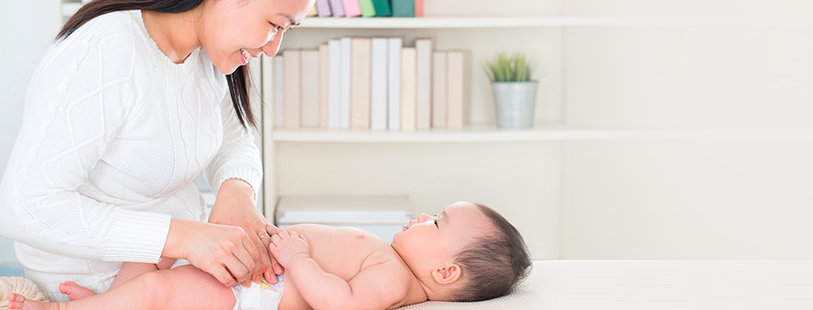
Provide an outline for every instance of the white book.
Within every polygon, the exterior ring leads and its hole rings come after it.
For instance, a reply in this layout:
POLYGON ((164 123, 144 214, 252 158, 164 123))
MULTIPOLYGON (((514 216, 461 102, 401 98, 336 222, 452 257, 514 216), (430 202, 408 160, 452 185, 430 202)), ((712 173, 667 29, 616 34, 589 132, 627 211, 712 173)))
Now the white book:
POLYGON ((319 87, 318 83, 319 79, 319 54, 318 50, 304 50, 300 52, 301 61, 300 104, 301 111, 300 118, 301 122, 300 127, 307 128, 315 128, 319 126, 319 87))
POLYGON ((341 44, 340 67, 340 90, 339 129, 349 129, 350 127, 351 81, 351 74, 352 56, 351 52, 352 48, 352 39, 349 37, 344 37, 340 39, 341 44))
POLYGON ((401 129, 404 131, 414 131, 416 127, 416 52, 415 48, 407 47, 402 48, 401 67, 401 129))
POLYGON ((260 58, 261 59, 262 89, 262 100, 264 104, 262 106, 262 132, 264 136, 270 136, 275 123, 273 99, 274 90, 273 87, 274 82, 273 73, 274 69, 273 64, 273 59, 262 54, 260 58))
POLYGON ((446 128, 447 120, 447 78, 446 74, 447 70, 447 52, 434 52, 433 57, 433 70, 432 105, 432 128, 446 128))
POLYGON ((447 56, 447 128, 452 129, 462 129, 466 120, 464 117, 465 113, 465 104, 464 83, 465 79, 464 64, 464 52, 460 51, 448 51, 447 56))
POLYGON ((417 39, 415 43, 416 55, 416 76, 417 80, 416 89, 416 129, 421 130, 429 129, 431 127, 432 83, 432 61, 433 43, 431 39, 417 39))
POLYGON ((328 128, 328 85, 329 49, 327 44, 323 44, 319 46, 319 128, 328 128))
POLYGON ((401 116, 400 112, 401 108, 401 60, 402 38, 388 38, 388 112, 388 130, 401 130, 401 116))
POLYGON ((300 51, 296 50, 288 50, 283 53, 284 63, 284 77, 283 81, 284 95, 284 120, 285 128, 291 128, 295 129, 300 127, 300 73, 301 67, 300 51))
POLYGON ((284 68, 284 58, 281 54, 273 57, 273 97, 274 117, 275 127, 280 128, 284 127, 284 88, 283 84, 284 68))
POLYGON ((340 129, 340 91, 341 67, 340 63, 341 55, 341 44, 338 39, 328 40, 329 61, 328 59, 328 129, 340 129))
POLYGON ((370 123, 370 129, 375 130, 385 130, 389 127, 387 126, 388 92, 388 76, 387 72, 388 64, 388 38, 373 38, 371 49, 371 101, 370 112, 371 116, 370 123))
POLYGON ((371 38, 352 38, 352 45, 351 94, 351 120, 350 129, 369 129, 370 125, 370 107, 371 83, 370 79, 371 71, 371 38))

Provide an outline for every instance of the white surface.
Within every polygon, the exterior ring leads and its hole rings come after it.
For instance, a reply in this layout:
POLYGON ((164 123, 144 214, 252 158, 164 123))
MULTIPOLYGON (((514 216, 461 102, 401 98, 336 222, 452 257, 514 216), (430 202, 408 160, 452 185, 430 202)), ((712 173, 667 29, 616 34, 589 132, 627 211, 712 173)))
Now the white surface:
POLYGON ((614 309, 697 309, 721 310, 726 309, 776 309, 813 309, 813 261, 594 261, 575 261, 535 261, 529 278, 513 293, 503 297, 486 301, 470 303, 448 302, 427 302, 400 308, 404 310, 445 310, 544 309, 548 310, 593 309, 609 310, 614 309))
POLYGON ((276 214, 276 223, 288 225, 302 223, 335 224, 396 224, 398 228, 408 224, 412 217, 412 209, 408 197, 404 196, 390 197, 338 196, 324 196, 322 197, 281 197, 278 204, 276 214))

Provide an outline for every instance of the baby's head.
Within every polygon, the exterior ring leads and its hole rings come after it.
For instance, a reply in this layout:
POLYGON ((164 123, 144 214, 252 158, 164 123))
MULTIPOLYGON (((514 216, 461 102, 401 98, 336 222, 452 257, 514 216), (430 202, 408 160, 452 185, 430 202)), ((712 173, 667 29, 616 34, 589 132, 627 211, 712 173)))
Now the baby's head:
POLYGON ((417 221, 412 221, 393 237, 392 246, 422 283, 430 300, 473 301, 489 299, 509 294, 528 273, 531 263, 524 241, 518 231, 503 217, 488 207, 468 202, 457 202, 448 206, 440 213, 435 216, 421 214, 417 221))

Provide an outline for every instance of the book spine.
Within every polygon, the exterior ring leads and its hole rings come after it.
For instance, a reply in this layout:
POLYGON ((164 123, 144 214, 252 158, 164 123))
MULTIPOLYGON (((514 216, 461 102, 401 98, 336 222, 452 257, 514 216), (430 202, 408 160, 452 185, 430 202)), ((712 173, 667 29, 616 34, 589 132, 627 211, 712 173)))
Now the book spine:
POLYGON ((388 38, 388 106, 387 112, 388 114, 388 130, 401 130, 401 70, 402 38, 388 38))
POLYGON ((317 10, 315 6, 313 6, 309 12, 308 12, 306 16, 309 17, 317 16, 318 14, 317 10))
POLYGON ((344 37, 340 39, 341 44, 340 75, 340 120, 339 118, 340 129, 350 129, 350 113, 351 91, 351 66, 352 62, 351 57, 351 47, 352 39, 348 37, 344 37))
POLYGON ((376 13, 377 16, 382 17, 387 17, 392 15, 391 5, 390 4, 390 0, 372 0, 376 13))
POLYGON ((345 17, 343 7, 342 0, 328 0, 328 3, 333 17, 345 17))
POLYGON ((403 131, 414 131, 416 127, 416 68, 415 64, 416 60, 416 48, 406 47, 402 48, 401 65, 401 119, 401 127, 403 131))
POLYGON ((447 54, 447 127, 450 129, 462 129, 464 122, 464 71, 464 53, 461 51, 449 51, 447 54))
POLYGON ((329 90, 328 92, 329 78, 328 72, 329 64, 329 48, 327 44, 323 44, 319 46, 319 82, 318 80, 319 88, 319 128, 328 128, 328 100, 329 90))
POLYGON ((392 8, 392 17, 415 17, 415 0, 391 0, 392 8))
POLYGON ((360 8, 358 0, 342 0, 343 7, 344 9, 345 17, 356 17, 361 16, 361 8, 360 8))
POLYGON ((415 4, 415 17, 424 17, 424 0, 414 0, 415 4))
POLYGON ((361 16, 364 17, 375 17, 376 15, 376 11, 372 0, 358 0, 360 8, 362 12, 361 16))
POLYGON ((315 5, 315 7, 317 11, 317 16, 320 17, 328 17, 332 16, 332 11, 330 6, 328 2, 328 0, 316 0, 315 5))
POLYGON ((301 61, 300 84, 300 103, 301 113, 300 118, 301 122, 300 126, 304 128, 314 128, 319 126, 319 87, 318 83, 319 79, 319 54, 318 50, 304 50, 300 52, 301 61))
POLYGON ((284 108, 285 118, 284 120, 285 128, 295 129, 300 127, 300 55, 300 51, 296 50, 288 50, 283 53, 284 63, 284 74, 285 76, 283 85, 284 89, 284 108))
POLYGON ((280 55, 272 57, 274 65, 273 66, 273 81, 274 85, 273 87, 274 91, 273 96, 274 118, 275 127, 280 128, 284 127, 284 117, 285 119, 284 110, 285 101, 284 94, 284 56, 280 55))
POLYGON ((263 108, 263 123, 262 121, 263 134, 270 132, 276 123, 274 114, 275 110, 273 105, 274 101, 273 97, 274 91, 274 68, 273 64, 274 62, 272 58, 264 55, 261 56, 262 90, 262 101, 272 106, 269 108, 263 108))
POLYGON ((371 49, 371 85, 370 128, 373 130, 387 130, 387 110, 388 106, 387 102, 388 78, 387 70, 388 66, 388 38, 373 38, 371 49))
POLYGON ((417 80, 416 91, 416 129, 421 130, 430 129, 431 125, 432 99, 432 47, 433 43, 431 39, 417 39, 415 43, 416 55, 416 76, 417 80))
POLYGON ((433 52, 433 75, 432 79, 433 83, 432 92, 432 128, 446 128, 447 118, 447 68, 447 52, 433 52))
POLYGON ((329 61, 328 59, 328 73, 329 77, 328 86, 328 129, 340 129, 340 117, 341 85, 341 43, 338 39, 328 40, 329 61))
POLYGON ((351 129, 369 129, 370 125, 370 98, 371 92, 370 88, 371 58, 371 38, 353 38, 352 40, 351 99, 351 129))

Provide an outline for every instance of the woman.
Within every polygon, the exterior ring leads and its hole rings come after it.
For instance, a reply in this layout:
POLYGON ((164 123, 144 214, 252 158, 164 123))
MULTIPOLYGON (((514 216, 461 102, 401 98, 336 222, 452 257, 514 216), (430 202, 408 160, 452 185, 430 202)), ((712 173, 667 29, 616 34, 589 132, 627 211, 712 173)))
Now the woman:
POLYGON ((1 234, 15 241, 16 256, 26 269, 26 273, 53 302, 69 300, 57 290, 60 282, 71 280, 98 293, 107 290, 124 261, 156 263, 163 257, 186 259, 228 286, 259 279, 267 265, 266 277, 282 272, 262 243, 268 229, 273 230, 254 205, 263 169, 247 123, 256 127, 249 102, 248 60, 263 53, 271 57, 277 53, 284 31, 300 23, 313 4, 313 0, 96 0, 82 7, 66 24, 34 73, 26 96, 24 120, 0 187, 1 234), (209 219, 205 224, 205 207, 193 179, 202 171, 218 196, 209 219))

